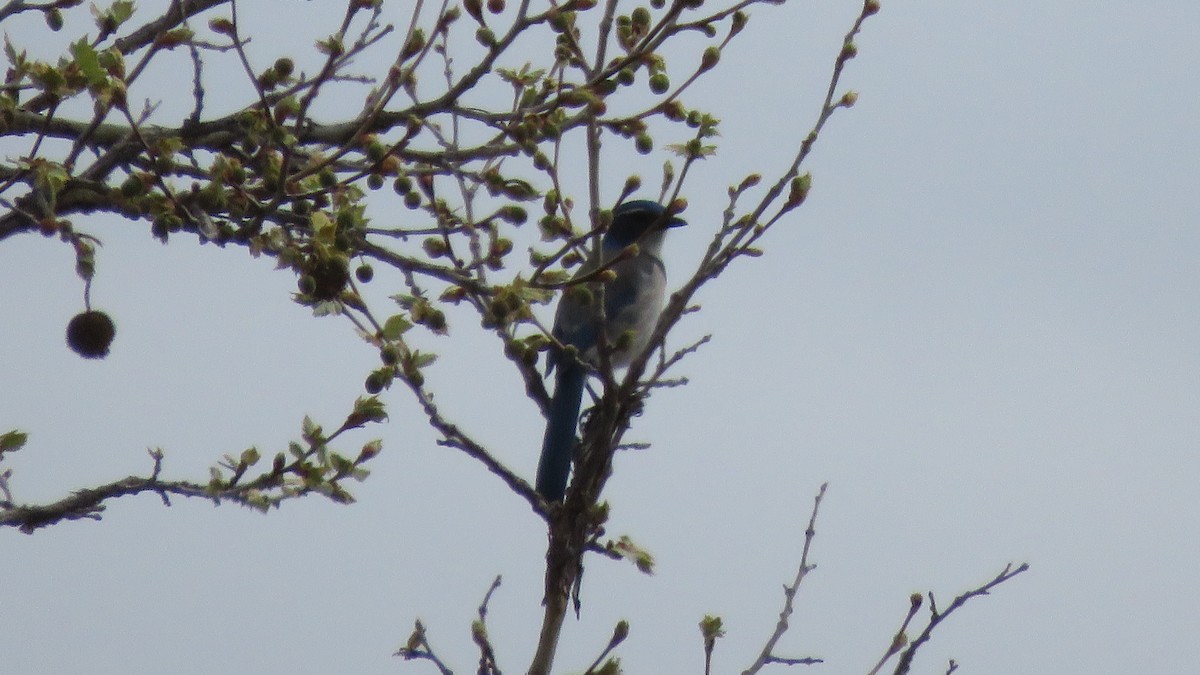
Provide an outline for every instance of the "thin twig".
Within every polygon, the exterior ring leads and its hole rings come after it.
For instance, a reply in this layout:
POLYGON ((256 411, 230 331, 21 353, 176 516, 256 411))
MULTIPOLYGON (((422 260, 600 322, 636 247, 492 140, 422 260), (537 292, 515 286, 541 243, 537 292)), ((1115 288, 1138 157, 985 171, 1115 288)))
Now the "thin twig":
MULTIPOLYGON (((906 675, 909 671, 919 648, 930 639, 933 631, 942 621, 972 598, 988 595, 994 588, 1027 571, 1030 566, 1026 563, 1021 563, 1015 567, 1009 562, 1001 572, 988 582, 974 589, 965 592, 956 597, 945 610, 939 612, 934 601, 933 593, 929 593, 930 605, 930 617, 927 625, 921 633, 901 654, 895 670, 895 675, 906 675)), ((951 671, 956 667, 953 663, 951 671)))
POLYGON ((809 562, 810 549, 816 533, 815 526, 819 508, 828 486, 827 482, 821 485, 815 498, 805 535, 800 564, 792 584, 784 586, 784 604, 774 631, 769 637, 759 655, 749 668, 743 671, 742 675, 752 675, 759 672, 767 663, 791 661, 795 663, 821 663, 820 659, 807 658, 801 659, 786 659, 774 655, 775 646, 789 628, 789 620, 794 610, 794 599, 803 580, 817 566, 809 562))

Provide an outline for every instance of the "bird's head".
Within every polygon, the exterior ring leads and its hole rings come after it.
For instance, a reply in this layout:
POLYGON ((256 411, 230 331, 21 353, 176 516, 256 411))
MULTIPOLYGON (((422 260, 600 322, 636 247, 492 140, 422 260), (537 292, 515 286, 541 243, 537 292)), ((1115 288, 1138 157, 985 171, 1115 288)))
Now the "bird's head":
POLYGON ((604 244, 606 248, 618 250, 635 243, 653 247, 660 244, 666 229, 686 225, 685 221, 673 215, 668 215, 667 210, 659 203, 648 200, 634 200, 621 203, 614 209, 612 222, 604 237, 604 244))

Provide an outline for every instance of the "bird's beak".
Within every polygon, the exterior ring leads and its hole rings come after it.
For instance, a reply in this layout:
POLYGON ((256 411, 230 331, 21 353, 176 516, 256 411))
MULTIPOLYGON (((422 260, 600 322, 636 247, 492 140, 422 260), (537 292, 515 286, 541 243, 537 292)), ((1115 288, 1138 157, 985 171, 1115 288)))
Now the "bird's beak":
POLYGON ((673 228, 677 227, 686 226, 687 222, 681 218, 673 216, 668 219, 663 227, 666 228, 673 228))

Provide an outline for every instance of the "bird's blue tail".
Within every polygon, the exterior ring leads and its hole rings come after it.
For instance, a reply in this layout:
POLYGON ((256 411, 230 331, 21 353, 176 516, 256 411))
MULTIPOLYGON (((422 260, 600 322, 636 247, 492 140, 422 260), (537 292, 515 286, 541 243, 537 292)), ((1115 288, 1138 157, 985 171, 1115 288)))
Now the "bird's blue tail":
POLYGON ((586 375, 584 367, 577 363, 562 363, 559 367, 554 394, 551 401, 548 420, 538 467, 536 486, 538 493, 549 502, 560 502, 564 496, 570 470, 577 425, 586 375))

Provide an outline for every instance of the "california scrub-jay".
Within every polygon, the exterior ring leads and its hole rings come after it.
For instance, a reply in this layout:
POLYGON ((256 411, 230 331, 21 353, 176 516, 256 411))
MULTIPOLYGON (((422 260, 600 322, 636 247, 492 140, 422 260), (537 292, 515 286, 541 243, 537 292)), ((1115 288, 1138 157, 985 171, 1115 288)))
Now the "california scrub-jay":
MULTIPOLYGON (((662 205, 647 199, 621 203, 613 211, 611 224, 602 239, 600 260, 590 259, 580 270, 576 278, 593 273, 615 259, 608 267, 617 276, 603 287, 605 340, 611 351, 610 360, 613 367, 624 367, 648 345, 665 300, 665 269, 660 257, 662 244, 667 228, 685 225, 684 220, 668 215, 662 205), (637 254, 622 259, 618 256, 631 244, 638 244, 637 254), (622 335, 632 330, 632 339, 617 345, 622 335)), ((600 295, 596 284, 589 284, 590 294, 566 290, 558 305, 552 335, 561 345, 578 350, 574 356, 552 349, 548 360, 549 370, 558 369, 555 391, 550 404, 547 424, 537 473, 536 490, 548 502, 561 502, 565 492, 575 443, 575 435, 588 368, 600 364, 597 346, 598 303, 588 301, 600 295)))

